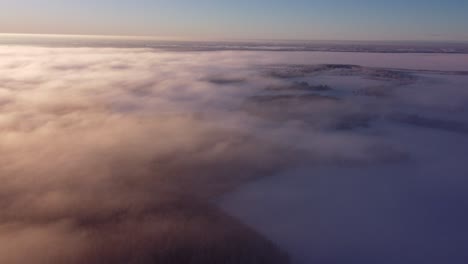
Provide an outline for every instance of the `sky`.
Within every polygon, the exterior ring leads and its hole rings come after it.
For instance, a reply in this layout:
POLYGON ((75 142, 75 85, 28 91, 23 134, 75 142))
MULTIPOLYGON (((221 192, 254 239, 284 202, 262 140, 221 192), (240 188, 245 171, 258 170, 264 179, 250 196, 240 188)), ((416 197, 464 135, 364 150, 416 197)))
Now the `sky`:
POLYGON ((79 1, 61 0, 0 0, 0 33, 105 35, 150 36, 165 38, 202 40, 207 39, 266 39, 299 40, 404 40, 468 41, 468 0, 395 0, 391 1, 375 0, 200 0, 84 0, 79 1))

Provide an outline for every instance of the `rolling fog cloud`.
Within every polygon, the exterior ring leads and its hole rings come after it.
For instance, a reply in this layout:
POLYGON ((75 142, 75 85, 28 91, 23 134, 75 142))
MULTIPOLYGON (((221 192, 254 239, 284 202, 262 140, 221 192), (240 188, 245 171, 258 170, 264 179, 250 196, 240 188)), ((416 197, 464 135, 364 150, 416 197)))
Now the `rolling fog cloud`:
MULTIPOLYGON (((209 53, 161 53, 142 49, 3 47, 0 51, 0 167, 0 202, 2 209, 0 217, 0 263, 18 264, 33 261, 39 263, 174 263, 174 256, 184 258, 180 250, 191 256, 190 250, 209 250, 220 241, 232 241, 234 248, 251 246, 256 251, 275 248, 268 243, 255 244, 254 233, 204 203, 254 177, 264 176, 303 159, 326 160, 335 159, 364 161, 375 157, 371 150, 377 139, 349 134, 324 133, 298 119, 278 124, 245 110, 245 101, 268 85, 282 84, 261 74, 251 67, 254 56, 243 56, 231 52, 209 53)), ((318 104, 314 109, 318 118, 332 107, 338 116, 350 109, 339 106, 318 104)), ((280 263, 281 258, 272 258, 280 263)))

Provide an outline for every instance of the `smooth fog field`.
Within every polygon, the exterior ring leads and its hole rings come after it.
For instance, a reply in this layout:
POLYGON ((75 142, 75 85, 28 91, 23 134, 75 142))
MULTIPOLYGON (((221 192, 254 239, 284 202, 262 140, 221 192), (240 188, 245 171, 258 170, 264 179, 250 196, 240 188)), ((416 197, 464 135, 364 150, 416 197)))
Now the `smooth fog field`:
POLYGON ((466 263, 467 229, 468 122, 468 54, 424 54, 250 51, 216 50, 204 51, 168 50, 149 48, 51 47, 36 45, 0 45, 0 205, 0 263, 21 264, 33 261, 38 264, 109 263, 387 263, 466 263))

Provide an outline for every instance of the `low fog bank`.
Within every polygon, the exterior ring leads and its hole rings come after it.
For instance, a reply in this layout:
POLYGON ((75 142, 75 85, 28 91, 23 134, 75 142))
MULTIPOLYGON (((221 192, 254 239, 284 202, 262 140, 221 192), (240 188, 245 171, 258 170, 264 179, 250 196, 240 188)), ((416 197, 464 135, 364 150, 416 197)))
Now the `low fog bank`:
POLYGON ((292 263, 304 264, 311 263, 364 264, 382 263, 397 264, 429 263, 434 264, 443 263, 464 264, 468 259, 466 248, 468 229, 466 224, 468 220, 467 205, 468 167, 466 163, 468 144, 468 135, 410 126, 392 126, 387 124, 385 128, 388 138, 405 147, 411 158, 404 162, 388 164, 359 166, 305 166, 280 173, 272 177, 250 184, 236 192, 227 196, 223 202, 223 208, 270 238, 291 254, 292 263))
POLYGON ((26 47, 1 47, 0 52, 0 153, 2 157, 0 168, 2 212, 0 216, 0 263, 14 264, 32 262, 40 264, 87 263, 288 263, 288 257, 273 244, 244 225, 221 212, 209 201, 248 179, 266 175, 294 160, 298 151, 258 137, 254 132, 255 123, 231 113, 248 87, 241 84, 235 87, 221 87, 209 78, 234 78, 236 74, 249 75, 238 69, 239 63, 229 55, 216 61, 225 68, 213 64, 209 56, 155 53, 145 50, 81 49, 57 49, 26 47))
MULTIPOLYGON (((341 160, 315 162, 279 172, 274 176, 251 183, 226 196, 221 204, 225 210, 238 217, 277 243, 291 254, 292 263, 312 263, 363 264, 386 263, 392 264, 439 263, 461 264, 468 262, 468 255, 466 251, 468 228, 465 224, 468 220, 467 207, 468 167, 465 160, 468 155, 468 77, 465 72, 434 72, 363 67, 358 65, 328 64, 324 65, 272 65, 263 69, 267 74, 284 81, 290 85, 267 87, 268 93, 255 96, 246 107, 252 114, 282 123, 291 120, 300 120, 316 131, 328 130, 330 134, 361 136, 367 140, 378 139, 386 144, 372 146, 382 158, 365 162, 352 162, 341 160)), ((326 150, 332 145, 322 141, 326 150)))
MULTIPOLYGON (((426 77, 418 73, 373 68, 386 66, 379 54, 370 65, 358 55, 335 53, 334 57, 317 54, 302 58, 285 53, 251 52, 156 52, 152 49, 76 48, 57 48, 2 46, 0 50, 0 181, 0 202, 3 208, 0 217, 0 263, 16 264, 33 261, 38 264, 55 263, 288 263, 288 256, 265 237, 219 210, 216 204, 220 197, 253 180, 272 175, 299 165, 361 166, 397 164, 411 160, 411 152, 379 131, 368 130, 379 120, 463 134, 466 93, 455 87, 441 97, 434 78, 446 76, 440 73, 426 77), (454 111, 452 123, 441 125, 439 111, 454 111), (435 84, 424 97, 418 96, 419 82, 435 84), (351 90, 333 81, 346 78, 357 86, 351 90), (367 67, 340 64, 318 65, 342 60, 367 67), (456 107, 452 107, 453 97, 458 99, 456 107)), ((402 61, 412 62, 414 55, 399 55, 402 61)), ((442 62, 446 59, 426 58, 442 62)))

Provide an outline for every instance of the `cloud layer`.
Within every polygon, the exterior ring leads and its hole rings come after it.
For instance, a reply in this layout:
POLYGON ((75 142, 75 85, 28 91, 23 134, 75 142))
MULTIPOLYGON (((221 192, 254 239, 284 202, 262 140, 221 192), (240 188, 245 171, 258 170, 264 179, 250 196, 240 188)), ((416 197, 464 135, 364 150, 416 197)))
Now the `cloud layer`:
POLYGON ((250 179, 268 175, 294 163, 306 160, 310 162, 362 162, 390 159, 401 154, 388 147, 377 137, 343 132, 337 133, 323 132, 334 118, 340 119, 351 112, 360 112, 366 109, 330 100, 300 101, 291 109, 292 113, 308 111, 315 122, 305 122, 301 116, 281 121, 281 112, 276 105, 251 103, 267 87, 284 85, 284 81, 272 78, 255 67, 257 61, 270 62, 264 55, 232 52, 200 53, 175 53, 138 49, 13 47, 0 47, 0 181, 0 203, 3 209, 0 218, 0 263, 16 264, 30 262, 38 263, 217 263, 221 260, 232 259, 233 263, 284 263, 288 259, 275 246, 242 224, 225 215, 209 202, 250 179))
MULTIPOLYGON (((198 200, 211 198, 251 176, 278 166, 283 162, 273 155, 280 147, 254 137, 226 112, 235 104, 235 95, 244 91, 215 90, 215 85, 200 79, 220 71, 206 62, 211 59, 187 54, 159 54, 144 50, 86 49, 56 49, 25 47, 1 47, 0 52, 0 108, 0 146, 2 158, 0 169, 2 214, 0 220, 0 262, 13 264, 29 262, 42 263, 184 263, 215 263, 227 257, 241 262, 256 252, 265 252, 261 260, 282 262, 286 259, 273 245, 208 204, 199 204, 198 200)), ((236 68, 235 63, 218 61, 236 68)))

